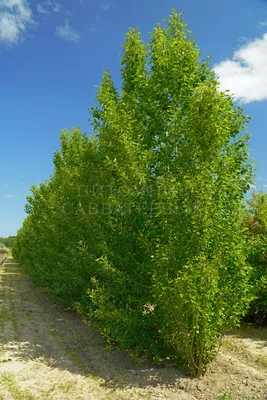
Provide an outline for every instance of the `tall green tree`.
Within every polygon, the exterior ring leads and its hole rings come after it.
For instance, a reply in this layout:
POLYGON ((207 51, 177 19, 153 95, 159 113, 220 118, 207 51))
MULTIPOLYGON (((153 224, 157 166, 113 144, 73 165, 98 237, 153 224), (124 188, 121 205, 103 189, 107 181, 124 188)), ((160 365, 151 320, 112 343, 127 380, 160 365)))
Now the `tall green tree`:
MULTIPOLYGON (((166 345, 182 357, 191 370, 198 376, 202 375, 217 351, 219 340, 224 332, 237 324, 246 309, 248 301, 248 281, 249 269, 245 260, 242 226, 243 197, 248 189, 252 171, 247 150, 248 134, 239 132, 245 130, 248 119, 228 94, 219 92, 218 83, 207 62, 200 61, 200 53, 180 14, 174 12, 165 27, 157 26, 152 34, 148 45, 141 41, 139 32, 134 29, 127 34, 122 57, 122 92, 118 96, 109 74, 105 74, 98 96, 99 106, 92 110, 95 131, 99 134, 99 143, 116 173, 116 183, 121 180, 135 195, 129 201, 137 211, 143 182, 153 192, 153 196, 145 196, 146 209, 142 208, 142 217, 138 219, 134 213, 125 220, 122 240, 118 232, 109 236, 119 239, 116 249, 123 263, 119 270, 125 270, 128 263, 127 280, 133 279, 130 291, 133 305, 124 300, 121 307, 124 314, 133 309, 141 315, 143 308, 151 310, 146 316, 153 314, 157 332, 166 345), (134 251, 129 250, 136 241, 143 244, 142 250, 137 246, 140 259, 131 260, 134 251), (146 295, 137 292, 140 282, 147 283, 146 295), (127 259, 124 254, 128 247, 127 259)), ((108 321, 107 314, 104 309, 112 293, 99 285, 94 293, 93 299, 100 309, 104 303, 102 317, 108 321)), ((118 315, 119 308, 114 303, 114 315, 118 315)))
POLYGON ((246 131, 247 118, 228 93, 222 93, 208 61, 201 61, 200 52, 181 15, 173 11, 169 21, 154 29, 147 45, 136 28, 130 30, 125 39, 121 61, 121 90, 117 90, 108 71, 104 72, 102 82, 97 94, 97 105, 91 108, 92 137, 89 141, 78 129, 61 134, 61 148, 54 156, 55 169, 51 180, 34 189, 28 205, 29 216, 18 236, 15 246, 15 254, 40 284, 47 285, 51 293, 67 303, 76 304, 91 324, 95 325, 106 339, 129 351, 132 355, 147 354, 159 361, 166 356, 182 359, 195 376, 201 376, 218 351, 221 335, 238 324, 249 303, 249 268, 246 263, 244 229, 241 224, 244 210, 243 199, 251 181, 252 171, 247 147, 249 136, 246 131))

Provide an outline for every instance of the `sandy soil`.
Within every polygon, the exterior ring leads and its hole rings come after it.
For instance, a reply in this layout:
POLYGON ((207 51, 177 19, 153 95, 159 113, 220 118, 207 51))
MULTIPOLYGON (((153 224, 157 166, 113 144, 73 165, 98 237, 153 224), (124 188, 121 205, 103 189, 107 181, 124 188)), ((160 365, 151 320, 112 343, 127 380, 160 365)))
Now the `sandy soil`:
POLYGON ((134 399, 207 400, 227 399, 238 400, 258 399, 267 400, 267 329, 257 329, 245 326, 225 337, 223 347, 212 367, 201 380, 192 379, 170 366, 156 369, 150 366, 138 367, 124 354, 114 350, 107 351, 101 337, 91 328, 85 325, 78 315, 53 304, 44 292, 33 285, 13 260, 9 259, 0 270, 0 399, 32 400, 37 399, 61 399, 65 400, 88 399, 96 400, 107 399, 134 399))

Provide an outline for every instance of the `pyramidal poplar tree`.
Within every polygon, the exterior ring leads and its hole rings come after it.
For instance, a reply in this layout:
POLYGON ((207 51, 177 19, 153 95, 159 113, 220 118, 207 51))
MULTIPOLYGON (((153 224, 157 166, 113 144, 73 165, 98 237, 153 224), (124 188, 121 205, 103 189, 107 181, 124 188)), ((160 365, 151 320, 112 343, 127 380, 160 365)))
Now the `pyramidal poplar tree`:
POLYGON ((128 347, 135 345, 142 351, 153 336, 152 347, 158 343, 183 360, 196 377, 203 375, 216 354, 223 334, 238 324, 249 303, 249 270, 245 259, 242 221, 244 196, 252 179, 252 169, 247 148, 250 135, 245 131, 248 119, 227 92, 221 92, 216 78, 209 65, 209 60, 201 61, 200 52, 180 13, 173 12, 168 22, 155 27, 148 44, 141 40, 139 31, 132 28, 126 36, 121 61, 122 92, 116 90, 110 73, 105 72, 97 96, 98 106, 91 108, 93 125, 105 166, 109 172, 108 182, 115 184, 111 202, 115 206, 106 222, 106 257, 101 261, 113 274, 112 283, 97 281, 91 295, 95 317, 103 328, 104 335, 108 334, 128 347))

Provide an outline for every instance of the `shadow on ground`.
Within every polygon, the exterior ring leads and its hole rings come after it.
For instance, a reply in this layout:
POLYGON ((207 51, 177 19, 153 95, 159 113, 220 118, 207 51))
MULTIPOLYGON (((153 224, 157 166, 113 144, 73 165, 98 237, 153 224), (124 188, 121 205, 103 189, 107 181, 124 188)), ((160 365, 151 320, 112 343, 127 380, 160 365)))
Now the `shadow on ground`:
POLYGON ((267 328, 266 326, 260 327, 254 326, 253 324, 249 323, 243 323, 239 328, 232 331, 231 335, 236 337, 238 338, 251 339, 249 340, 264 342, 264 345, 267 346, 267 328))
POLYGON ((82 318, 73 311, 67 311, 63 307, 53 304, 48 295, 41 289, 35 287, 19 267, 11 259, 1 268, 0 293, 1 302, 0 307, 0 348, 4 349, 9 359, 26 362, 30 360, 43 363, 51 367, 66 370, 72 373, 86 376, 90 375, 105 380, 103 385, 109 388, 138 386, 142 388, 154 386, 174 387, 178 378, 190 378, 183 373, 170 366, 163 368, 155 368, 148 364, 139 368, 126 354, 115 350, 107 351, 104 342, 98 333, 91 327, 82 322, 82 318))

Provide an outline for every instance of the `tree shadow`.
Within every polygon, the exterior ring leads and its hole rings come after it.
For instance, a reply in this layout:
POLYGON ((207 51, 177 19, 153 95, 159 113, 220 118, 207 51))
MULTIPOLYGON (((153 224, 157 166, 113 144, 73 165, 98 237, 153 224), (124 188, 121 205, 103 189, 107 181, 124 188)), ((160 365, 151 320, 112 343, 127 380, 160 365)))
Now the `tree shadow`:
POLYGON ((228 335, 241 339, 248 339, 255 342, 260 342, 259 346, 262 347, 266 347, 267 345, 267 328, 266 326, 262 327, 258 327, 254 325, 251 323, 242 323, 241 326, 228 333, 228 335))
POLYGON ((104 380, 103 386, 110 388, 153 387, 163 385, 167 387, 176 387, 176 379, 183 378, 191 379, 189 375, 175 368, 167 362, 164 368, 157 368, 146 362, 141 368, 124 352, 120 352, 115 349, 107 350, 104 341, 95 329, 85 324, 77 313, 54 304, 46 293, 42 289, 35 287, 17 265, 9 264, 1 275, 2 301, 0 305, 0 317, 1 326, 0 345, 10 359, 26 362, 33 361, 44 363, 50 367, 68 371, 85 377, 89 375, 104 380))

